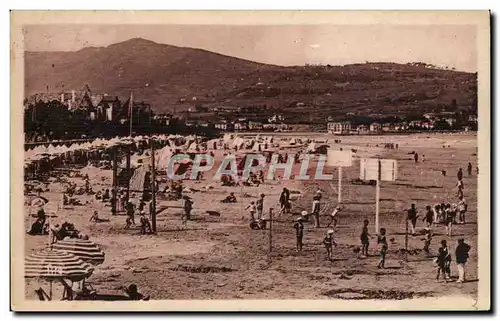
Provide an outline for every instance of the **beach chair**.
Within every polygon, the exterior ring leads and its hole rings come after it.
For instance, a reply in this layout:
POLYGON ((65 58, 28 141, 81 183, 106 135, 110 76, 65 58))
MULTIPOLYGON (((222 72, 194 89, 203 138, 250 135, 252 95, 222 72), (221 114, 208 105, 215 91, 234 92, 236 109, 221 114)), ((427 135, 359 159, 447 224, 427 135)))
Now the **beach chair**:
POLYGON ((40 301, 51 301, 51 299, 47 293, 41 288, 35 290, 35 292, 40 301))

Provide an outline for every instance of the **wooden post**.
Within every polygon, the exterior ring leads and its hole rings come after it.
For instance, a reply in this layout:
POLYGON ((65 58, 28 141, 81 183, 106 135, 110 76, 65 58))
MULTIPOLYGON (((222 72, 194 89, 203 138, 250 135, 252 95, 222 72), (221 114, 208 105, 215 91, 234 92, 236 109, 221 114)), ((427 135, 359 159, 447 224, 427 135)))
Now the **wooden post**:
POLYGON ((342 195, 342 168, 340 165, 338 168, 338 205, 342 204, 341 203, 342 195))
POLYGON ((152 188, 151 186, 152 200, 152 208, 151 206, 152 211, 151 215, 152 219, 152 229, 155 234, 156 232, 156 190, 155 169, 155 143, 154 139, 150 138, 151 150, 151 159, 152 165, 151 176, 152 188))
POLYGON ((131 159, 131 148, 129 145, 127 148, 126 162, 127 178, 127 184, 126 195, 125 200, 127 204, 129 202, 130 190, 130 183, 131 159))
POLYGON ((268 256, 269 261, 271 261, 272 245, 272 238, 273 220, 273 208, 270 208, 269 211, 269 216, 270 214, 269 221, 269 229, 268 236, 269 241, 268 256))
POLYGON ((380 192, 380 188, 381 168, 381 162, 379 159, 378 164, 378 175, 376 183, 376 217, 375 222, 376 234, 380 233, 379 232, 379 210, 380 192))
POLYGON ((408 227, 408 214, 406 217, 406 223, 405 240, 405 261, 408 262, 408 227))
POLYGON ((112 211, 112 215, 116 215, 116 203, 117 175, 117 147, 113 147, 113 157, 112 164, 113 168, 112 187, 112 211))
POLYGON ((132 92, 130 96, 129 107, 129 118, 130 116, 129 125, 129 135, 131 138, 132 134, 132 130, 133 112, 133 94, 132 92))

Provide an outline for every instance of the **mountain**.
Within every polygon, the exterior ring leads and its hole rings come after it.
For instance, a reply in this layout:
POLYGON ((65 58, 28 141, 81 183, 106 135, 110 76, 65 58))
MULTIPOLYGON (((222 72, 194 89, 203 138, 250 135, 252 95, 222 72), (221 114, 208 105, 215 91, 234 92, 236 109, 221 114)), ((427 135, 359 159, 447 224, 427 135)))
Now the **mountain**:
POLYGON ((370 63, 341 66, 296 66, 286 67, 263 64, 198 49, 178 47, 153 42, 139 37, 105 47, 88 47, 75 52, 25 52, 25 97, 45 91, 56 92, 78 90, 88 83, 93 93, 104 93, 125 98, 133 91, 135 99, 149 102, 157 112, 165 112, 176 108, 183 109, 199 103, 236 106, 263 105, 303 117, 305 112, 316 119, 328 115, 344 114, 350 112, 359 114, 380 113, 419 113, 440 109, 451 104, 454 99, 458 107, 465 109, 475 109, 477 96, 477 74, 449 70, 437 69, 423 63, 402 64, 388 63, 370 63))

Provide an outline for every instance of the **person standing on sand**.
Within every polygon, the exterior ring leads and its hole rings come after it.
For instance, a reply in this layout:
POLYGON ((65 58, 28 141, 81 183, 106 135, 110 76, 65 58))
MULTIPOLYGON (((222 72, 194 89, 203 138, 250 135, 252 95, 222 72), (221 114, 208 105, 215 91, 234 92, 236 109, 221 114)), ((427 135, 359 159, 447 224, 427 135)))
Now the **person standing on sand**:
POLYGON ((256 207, 257 213, 257 217, 259 220, 261 219, 263 214, 264 202, 265 194, 260 194, 260 198, 257 200, 256 207))
POLYGON ((438 268, 437 272, 436 281, 439 281, 439 277, 441 273, 445 282, 450 278, 450 269, 451 255, 447 246, 447 244, 446 240, 442 240, 441 242, 441 246, 438 251, 438 256, 436 259, 436 263, 438 264, 438 268))
POLYGON ((134 210, 135 212, 134 206, 132 202, 128 202, 126 206, 127 215, 126 222, 126 229, 131 228, 129 227, 133 224, 135 227, 136 223, 135 225, 134 210))
POLYGON ((321 198, 322 196, 320 191, 318 190, 313 198, 312 212, 314 216, 315 222, 315 227, 318 228, 320 227, 320 222, 319 218, 320 212, 320 204, 321 198))
POLYGON ((407 212, 407 220, 410 221, 410 225, 411 233, 413 236, 416 234, 416 224, 418 216, 417 211, 417 210, 414 203, 412 205, 411 203, 411 207, 407 212))
POLYGON ((190 220, 191 218, 191 213, 193 206, 194 203, 190 197, 186 196, 184 196, 184 203, 183 207, 186 220, 190 220))
POLYGON ((290 194, 289 190, 285 187, 284 187, 280 195, 280 199, 279 199, 281 210, 280 214, 281 213, 283 213, 285 214, 289 212, 289 206, 290 194))
POLYGON ((426 232, 424 240, 424 245, 423 250, 428 256, 430 253, 430 246, 432 239, 432 232, 429 228, 426 232))
POLYGON ((417 163, 418 163, 419 156, 417 152, 415 152, 414 155, 414 162, 417 163))
POLYGON ((303 237, 304 225, 302 221, 302 217, 298 217, 295 221, 296 221, 293 227, 295 228, 296 232, 296 249, 297 251, 301 251, 303 246, 303 237))
POLYGON ((323 241, 323 245, 324 245, 327 252, 328 261, 333 259, 333 249, 334 245, 336 248, 337 244, 335 241, 333 236, 334 232, 331 228, 330 230, 327 231, 327 234, 323 241))
POLYGON ((462 197, 459 202, 458 204, 459 220, 459 224, 465 224, 465 214, 467 211, 467 204, 464 197, 462 197))
POLYGON ((472 175, 472 165, 470 161, 468 164, 467 170, 468 172, 469 177, 470 176, 472 175))
POLYGON ((368 231, 368 228, 369 222, 366 218, 363 223, 363 227, 362 232, 360 236, 360 238, 362 246, 361 253, 361 257, 367 257, 369 256, 368 252, 369 244, 369 239, 371 236, 368 231))
POLYGON ((377 267, 380 269, 381 268, 385 268, 385 263, 386 255, 388 248, 388 244, 386 238, 386 229, 381 227, 379 235, 377 237, 377 243, 379 247, 380 254, 380 258, 379 263, 377 267))
POLYGON ((456 258, 458 272, 459 276, 457 282, 457 283, 461 283, 465 282, 465 265, 469 256, 469 252, 471 247, 466 243, 465 243, 463 238, 462 238, 458 240, 458 244, 456 248, 455 254, 456 258))
POLYGON ((447 204, 445 210, 445 221, 446 231, 446 235, 451 236, 452 236, 452 227, 454 219, 454 214, 450 204, 447 204))
POLYGON ((463 173, 462 168, 459 168, 458 172, 457 170, 457 177, 458 181, 462 181, 463 177, 463 173))
POLYGON ((432 227, 433 221, 434 223, 434 218, 435 214, 431 208, 432 207, 428 205, 426 208, 426 214, 423 220, 426 224, 427 229, 431 229, 432 227))
POLYGON ((249 210, 250 217, 252 222, 255 221, 255 214, 257 210, 256 211, 256 206, 254 201, 253 201, 244 209, 246 210, 250 209, 249 210))

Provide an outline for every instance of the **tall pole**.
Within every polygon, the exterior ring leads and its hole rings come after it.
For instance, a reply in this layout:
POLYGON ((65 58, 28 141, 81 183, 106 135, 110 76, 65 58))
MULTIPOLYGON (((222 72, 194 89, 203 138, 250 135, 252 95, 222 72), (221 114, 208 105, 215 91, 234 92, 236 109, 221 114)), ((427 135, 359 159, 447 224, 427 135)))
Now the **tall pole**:
POLYGON ((129 103, 129 136, 132 136, 132 127, 133 109, 133 93, 131 93, 129 103))
POLYGON ((151 208, 152 212, 151 214, 152 222, 152 229, 155 234, 156 232, 156 190, 155 169, 155 144, 154 139, 150 138, 151 150, 151 156, 152 168, 151 179, 152 185, 151 189, 152 193, 152 204, 151 208))
POLYGON ((408 216, 406 216, 406 223, 405 240, 405 261, 408 262, 408 228, 409 230, 408 216))
POLYGON ((113 159, 112 164, 113 168, 112 187, 112 215, 116 215, 116 200, 117 174, 117 147, 113 147, 113 159))
POLYGON ((376 232, 378 235, 379 231, 379 210, 380 192, 380 188, 381 168, 381 162, 379 159, 378 164, 378 175, 376 183, 376 217, 375 224, 376 232))
POLYGON ((271 262, 272 244, 272 239, 273 221, 273 208, 270 208, 269 211, 270 218, 269 219, 269 227, 268 238, 269 242, 268 246, 268 256, 269 262, 271 262))
POLYGON ((338 168, 338 205, 342 204, 341 203, 342 195, 342 168, 340 165, 338 168))
POLYGON ((130 194, 130 184, 131 160, 131 147, 129 146, 127 147, 126 164, 127 177, 127 181, 126 198, 125 196, 126 203, 128 203, 130 194))

